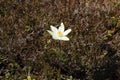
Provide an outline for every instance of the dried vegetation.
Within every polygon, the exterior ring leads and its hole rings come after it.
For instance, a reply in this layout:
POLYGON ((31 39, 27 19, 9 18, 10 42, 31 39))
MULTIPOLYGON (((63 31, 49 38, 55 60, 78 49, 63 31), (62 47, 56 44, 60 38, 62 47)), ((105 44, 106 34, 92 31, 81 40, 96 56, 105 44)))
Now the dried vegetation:
POLYGON ((37 80, 69 80, 67 79, 74 80, 120 80, 120 0, 0 0, 0 80, 24 80, 29 74, 33 78, 37 80), (71 27, 72 31, 69 35, 70 41, 68 42, 61 41, 61 42, 53 40, 50 35, 46 31, 50 25, 55 25, 59 26, 62 21, 67 29, 71 27))

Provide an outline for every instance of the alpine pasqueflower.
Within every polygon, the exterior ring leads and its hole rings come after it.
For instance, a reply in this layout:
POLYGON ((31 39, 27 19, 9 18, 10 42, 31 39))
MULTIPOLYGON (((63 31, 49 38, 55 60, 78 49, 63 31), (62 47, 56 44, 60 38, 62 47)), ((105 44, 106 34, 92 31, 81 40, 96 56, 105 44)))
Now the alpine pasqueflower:
POLYGON ((60 40, 69 41, 69 38, 67 36, 71 31, 71 29, 67 29, 66 31, 63 23, 61 23, 58 29, 55 27, 51 25, 50 28, 51 28, 51 32, 50 30, 46 30, 52 35, 52 38, 56 40, 60 40))

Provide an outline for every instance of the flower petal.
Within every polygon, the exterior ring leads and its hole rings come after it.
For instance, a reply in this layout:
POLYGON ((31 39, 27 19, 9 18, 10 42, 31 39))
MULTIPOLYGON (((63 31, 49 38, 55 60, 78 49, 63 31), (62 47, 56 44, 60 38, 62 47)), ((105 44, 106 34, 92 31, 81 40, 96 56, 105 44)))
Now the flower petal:
POLYGON ((69 29, 65 31, 64 34, 65 36, 69 34, 71 31, 71 29, 69 29))
POLYGON ((56 40, 59 40, 59 37, 55 35, 53 35, 52 38, 56 40))
POLYGON ((65 30, 64 25, 62 22, 61 25, 60 25, 58 30, 64 32, 64 28, 65 30))
POLYGON ((69 41, 69 38, 65 36, 64 37, 60 37, 59 40, 69 41))
POLYGON ((56 40, 60 38, 59 37, 51 31, 49 30, 46 31, 51 35, 52 35, 52 38, 56 40))
POLYGON ((58 31, 57 28, 51 25, 52 26, 50 26, 53 33, 56 33, 58 31))
POLYGON ((48 33, 53 36, 53 32, 49 30, 47 30, 48 33))

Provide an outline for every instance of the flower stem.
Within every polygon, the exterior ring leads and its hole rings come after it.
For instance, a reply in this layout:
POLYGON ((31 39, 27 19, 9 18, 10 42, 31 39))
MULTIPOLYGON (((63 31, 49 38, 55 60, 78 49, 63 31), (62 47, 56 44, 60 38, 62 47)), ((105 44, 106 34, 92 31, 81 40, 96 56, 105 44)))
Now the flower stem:
POLYGON ((60 53, 62 52, 61 49, 62 48, 61 45, 61 41, 59 39, 59 43, 60 53))

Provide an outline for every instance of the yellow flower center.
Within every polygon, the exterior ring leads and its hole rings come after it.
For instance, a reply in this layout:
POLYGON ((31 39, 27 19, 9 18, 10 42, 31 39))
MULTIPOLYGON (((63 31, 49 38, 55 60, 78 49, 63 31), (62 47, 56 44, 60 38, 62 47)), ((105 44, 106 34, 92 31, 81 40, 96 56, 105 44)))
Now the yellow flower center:
POLYGON ((59 31, 58 30, 57 34, 60 38, 61 37, 63 36, 63 32, 59 31))

